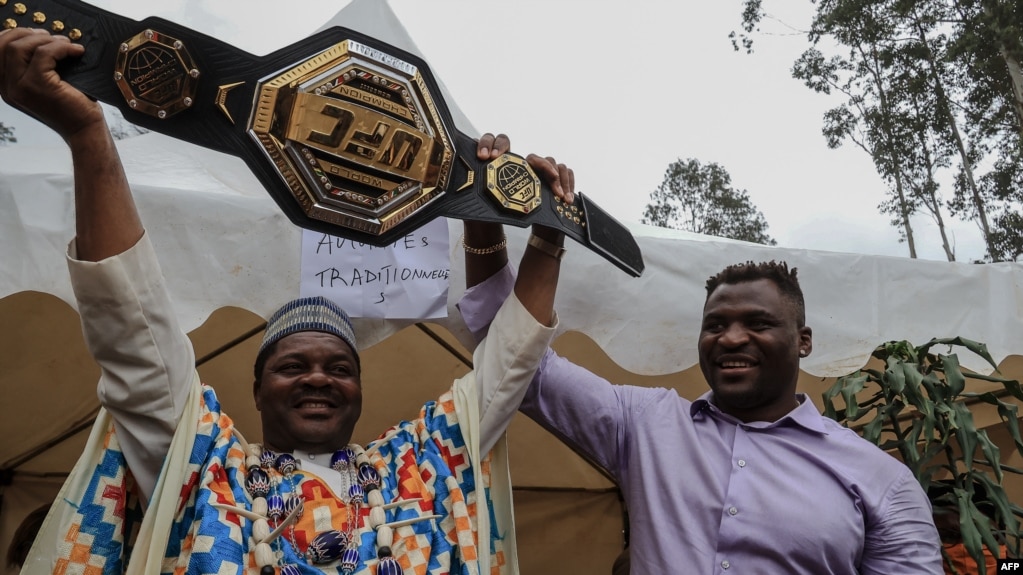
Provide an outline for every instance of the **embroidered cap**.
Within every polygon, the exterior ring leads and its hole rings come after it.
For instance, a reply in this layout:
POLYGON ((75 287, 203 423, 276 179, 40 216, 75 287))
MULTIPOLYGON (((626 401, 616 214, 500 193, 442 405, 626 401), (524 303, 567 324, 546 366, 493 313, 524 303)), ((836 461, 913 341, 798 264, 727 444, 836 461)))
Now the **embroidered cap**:
POLYGON ((262 355, 267 347, 287 336, 298 332, 317 331, 335 335, 347 343, 358 360, 358 354, 353 326, 349 317, 338 305, 322 296, 295 299, 286 304, 274 313, 268 321, 264 336, 259 348, 258 355, 262 355))

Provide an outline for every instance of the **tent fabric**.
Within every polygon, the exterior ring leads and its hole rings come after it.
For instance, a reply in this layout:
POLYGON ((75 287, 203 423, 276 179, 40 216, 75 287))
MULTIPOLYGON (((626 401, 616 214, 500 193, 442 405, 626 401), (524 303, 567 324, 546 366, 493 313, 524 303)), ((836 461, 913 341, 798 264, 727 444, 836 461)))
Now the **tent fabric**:
MULTIPOLYGON (((799 269, 815 351, 801 363, 806 372, 824 377, 842 375, 863 366, 876 344, 901 338, 920 343, 934 337, 959 336, 986 343, 996 362, 1023 349, 1023 265, 1012 263, 977 265, 761 246, 630 224, 648 267, 640 278, 629 277, 579 245, 569 245, 557 301, 564 328, 583 332, 600 345, 616 362, 632 372, 651 375, 678 372, 693 365, 706 279, 726 265, 745 261, 782 260, 799 269)), ((200 326, 215 310, 228 306, 239 307, 265 317, 298 294, 300 231, 280 211, 240 160, 151 133, 119 142, 119 149, 147 228, 158 251, 174 301, 186 330, 200 326)), ((74 305, 66 270, 61 263, 74 226, 70 159, 67 151, 13 146, 0 151, 0 247, 4 263, 0 272, 0 298, 28 290, 48 293, 74 305)), ((464 286, 460 245, 461 222, 448 222, 452 252, 448 318, 439 322, 467 345, 471 342, 454 306, 464 286)), ((415 320, 355 320, 361 346, 365 348, 383 340, 415 320)), ((511 260, 518 261, 528 230, 509 227, 511 260)), ((987 373, 991 369, 978 358, 963 358, 966 366, 987 373)))

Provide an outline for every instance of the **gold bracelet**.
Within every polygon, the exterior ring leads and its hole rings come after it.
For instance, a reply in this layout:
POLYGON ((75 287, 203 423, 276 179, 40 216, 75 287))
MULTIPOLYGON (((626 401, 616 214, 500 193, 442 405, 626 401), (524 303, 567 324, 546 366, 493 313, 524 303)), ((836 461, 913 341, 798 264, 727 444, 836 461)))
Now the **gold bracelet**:
POLYGON ((506 248, 507 244, 507 238, 506 236, 498 243, 488 247, 480 248, 471 247, 466 242, 464 234, 461 239, 461 242, 465 252, 474 255, 488 255, 497 252, 506 248))
POLYGON ((528 245, 537 249, 547 255, 559 261, 562 259, 566 251, 566 249, 542 238, 536 235, 531 234, 528 240, 528 245))

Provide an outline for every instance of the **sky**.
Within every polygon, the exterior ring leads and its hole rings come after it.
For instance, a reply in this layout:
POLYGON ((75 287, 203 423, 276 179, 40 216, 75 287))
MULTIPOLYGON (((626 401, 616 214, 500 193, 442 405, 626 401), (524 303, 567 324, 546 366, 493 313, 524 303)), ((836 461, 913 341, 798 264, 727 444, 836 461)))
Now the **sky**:
MULTIPOLYGON (((822 114, 842 100, 813 92, 791 77, 791 64, 808 45, 804 31, 812 15, 812 3, 777 0, 765 4, 774 12, 757 37, 753 55, 734 51, 727 35, 740 27, 741 0, 695 2, 690 0, 515 0, 389 0, 392 7, 434 72, 444 82, 456 103, 479 131, 504 132, 511 137, 514 152, 550 155, 574 169, 577 188, 622 221, 637 223, 669 164, 679 158, 719 163, 731 176, 733 187, 745 190, 769 223, 769 233, 781 247, 906 257, 909 249, 876 206, 885 198, 885 188, 866 153, 851 145, 829 150, 821 133, 822 114)), ((263 54, 311 35, 347 3, 343 0, 247 0, 242 11, 237 2, 189 0, 94 0, 93 4, 135 19, 157 15, 218 37, 254 54, 263 54)), ((15 127, 20 146, 54 142, 55 138, 26 117, 0 103, 0 121, 15 127)), ((949 230, 959 261, 968 261, 983 256, 982 238, 973 222, 954 222, 949 230)), ((925 215, 913 219, 919 258, 945 260, 936 228, 925 215)))

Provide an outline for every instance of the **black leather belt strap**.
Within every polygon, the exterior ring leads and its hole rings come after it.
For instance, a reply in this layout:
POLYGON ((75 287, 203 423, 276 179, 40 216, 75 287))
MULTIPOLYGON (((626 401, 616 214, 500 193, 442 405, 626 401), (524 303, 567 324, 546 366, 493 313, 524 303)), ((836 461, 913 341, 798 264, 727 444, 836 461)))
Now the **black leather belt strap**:
POLYGON ((560 202, 519 156, 508 154, 486 164, 475 160, 476 141, 458 131, 427 64, 417 56, 351 30, 336 26, 265 56, 254 56, 219 40, 161 18, 148 18, 139 22, 75 0, 0 0, 0 18, 4 27, 40 27, 86 45, 85 56, 58 67, 63 78, 93 98, 119 108, 127 120, 142 127, 243 159, 288 217, 298 226, 378 246, 389 245, 437 216, 488 221, 524 227, 534 224, 557 228, 633 276, 641 275, 644 266, 640 249, 628 229, 580 193, 572 206, 560 202))

